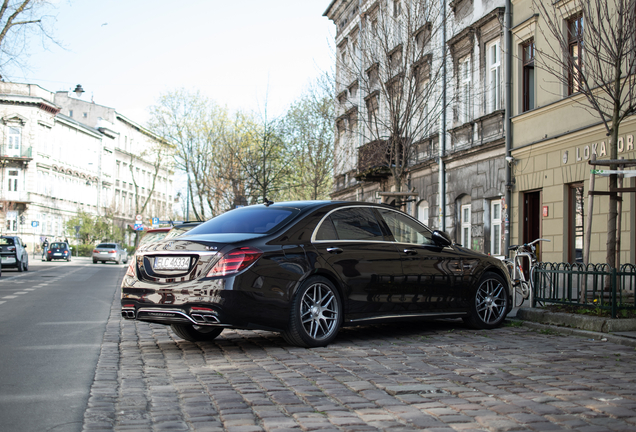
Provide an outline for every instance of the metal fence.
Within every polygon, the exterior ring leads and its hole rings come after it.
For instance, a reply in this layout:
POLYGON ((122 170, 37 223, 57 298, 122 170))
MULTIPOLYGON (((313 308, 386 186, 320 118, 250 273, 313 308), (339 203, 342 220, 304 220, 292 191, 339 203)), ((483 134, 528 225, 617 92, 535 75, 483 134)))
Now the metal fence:
POLYGON ((594 307, 609 310, 612 317, 616 318, 620 310, 636 310, 635 294, 636 284, 636 267, 632 264, 625 264, 618 269, 610 267, 606 264, 577 264, 540 262, 533 270, 532 278, 534 289, 532 305, 534 308, 538 304, 561 304, 585 307, 594 307))

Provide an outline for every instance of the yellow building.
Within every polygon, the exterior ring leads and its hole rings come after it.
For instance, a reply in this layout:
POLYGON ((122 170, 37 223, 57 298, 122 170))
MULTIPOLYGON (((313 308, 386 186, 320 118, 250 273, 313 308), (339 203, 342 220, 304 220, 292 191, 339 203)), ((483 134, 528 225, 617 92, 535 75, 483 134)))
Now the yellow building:
MULTIPOLYGON (((512 7, 512 143, 508 160, 512 169, 511 200, 509 204, 511 245, 542 237, 552 241, 542 244, 540 260, 554 262, 581 262, 587 234, 589 234, 590 263, 606 262, 607 225, 609 204, 609 196, 594 196, 591 231, 586 233, 587 228, 590 181, 591 159, 608 160, 611 156, 609 146, 610 140, 598 114, 586 106, 587 100, 576 87, 576 70, 569 72, 573 77, 568 77, 568 71, 559 79, 545 69, 547 64, 558 71, 558 62, 550 64, 545 58, 541 58, 541 52, 558 52, 559 45, 549 29, 544 14, 533 6, 532 0, 512 0, 512 7)), ((589 30, 577 2, 561 2, 554 5, 570 50, 575 60, 592 56, 587 52, 590 34, 580 34, 589 30)), ((621 221, 621 244, 620 263, 636 263, 635 221, 635 201, 632 193, 623 193, 621 221)), ((619 158, 636 159, 634 140, 636 133, 636 116, 632 115, 621 122, 617 147, 619 158)), ((608 191, 608 177, 596 176, 594 191, 608 191)), ((636 186, 633 178, 625 178, 624 188, 636 186)))

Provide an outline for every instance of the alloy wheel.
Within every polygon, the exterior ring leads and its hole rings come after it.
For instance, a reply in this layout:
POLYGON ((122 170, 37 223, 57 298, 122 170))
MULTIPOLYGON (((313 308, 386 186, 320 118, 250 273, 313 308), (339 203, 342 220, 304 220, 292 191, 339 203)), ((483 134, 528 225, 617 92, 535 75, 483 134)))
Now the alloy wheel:
POLYGON ((506 294, 504 285, 494 278, 487 278, 480 286, 477 291, 475 298, 475 304, 477 313, 482 322, 486 324, 492 324, 497 322, 505 314, 506 306, 506 294))
POLYGON ((306 333, 315 340, 319 340, 327 338, 338 329, 338 308, 336 295, 328 286, 321 283, 316 283, 308 288, 304 294, 302 299, 301 310, 301 319, 302 325, 306 333))

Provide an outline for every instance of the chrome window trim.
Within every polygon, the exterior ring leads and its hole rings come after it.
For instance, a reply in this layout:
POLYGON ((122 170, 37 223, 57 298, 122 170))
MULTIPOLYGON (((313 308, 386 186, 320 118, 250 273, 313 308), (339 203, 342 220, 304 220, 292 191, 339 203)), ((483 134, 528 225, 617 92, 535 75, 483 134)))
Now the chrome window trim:
POLYGON ((167 255, 188 255, 209 256, 213 256, 219 253, 219 251, 194 251, 172 250, 163 250, 159 251, 146 251, 138 252, 134 255, 139 256, 145 256, 150 255, 154 256, 167 255))
POLYGON ((360 208, 381 209, 394 212, 400 215, 405 215, 412 220, 423 227, 432 235, 432 230, 413 217, 405 213, 389 208, 372 206, 370 205, 351 205, 353 206, 339 207, 331 210, 320 220, 313 232, 310 240, 312 244, 318 244, 338 242, 347 243, 387 243, 397 245, 401 244, 413 246, 434 246, 434 244, 405 243, 401 242, 384 240, 343 240, 339 239, 327 240, 316 240, 316 235, 326 218, 336 211, 353 208, 360 208))

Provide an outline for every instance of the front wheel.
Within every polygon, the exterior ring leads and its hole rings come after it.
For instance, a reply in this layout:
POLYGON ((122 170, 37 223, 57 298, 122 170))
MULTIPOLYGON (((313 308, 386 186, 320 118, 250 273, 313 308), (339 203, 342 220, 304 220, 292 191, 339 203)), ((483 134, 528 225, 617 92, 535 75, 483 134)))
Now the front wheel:
POLYGON ((463 319, 470 327, 481 329, 491 329, 500 325, 504 320, 506 316, 508 307, 509 297, 508 289, 503 279, 498 275, 494 273, 486 273, 482 278, 477 289, 474 294, 469 316, 463 319))
POLYGON ((326 346, 334 340, 342 322, 342 307, 337 290, 330 281, 322 277, 316 276, 308 279, 303 284, 294 297, 288 328, 283 334, 286 341, 294 345, 305 347, 313 347, 326 346))
POLYGON ((188 324, 172 324, 171 328, 174 333, 181 338, 191 342, 206 341, 214 340, 224 330, 221 327, 199 326, 188 324))

